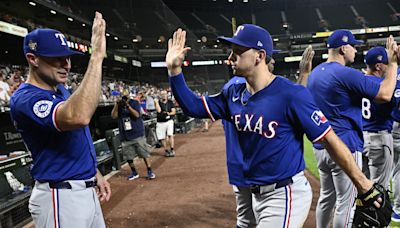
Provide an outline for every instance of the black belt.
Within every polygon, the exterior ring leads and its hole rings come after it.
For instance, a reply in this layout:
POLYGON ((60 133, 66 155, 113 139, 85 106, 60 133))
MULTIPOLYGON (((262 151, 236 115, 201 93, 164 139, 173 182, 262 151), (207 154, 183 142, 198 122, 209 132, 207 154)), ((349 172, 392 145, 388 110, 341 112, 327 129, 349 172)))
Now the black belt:
MULTIPOLYGON (((275 189, 283 187, 289 185, 293 183, 293 179, 292 178, 288 178, 286 179, 285 179, 281 181, 276 182, 275 185, 275 189)), ((252 185, 251 184, 250 189, 253 194, 259 194, 260 192, 260 188, 264 186, 268 186, 266 185, 252 185)), ((268 185, 270 185, 269 183, 268 185)))
MULTIPOLYGON (((64 182, 49 182, 49 186, 50 188, 61 189, 72 189, 72 188, 71 184, 67 181, 62 181, 64 182)), ((85 181, 86 188, 89 188, 97 186, 97 180, 92 180, 94 181, 85 181)))

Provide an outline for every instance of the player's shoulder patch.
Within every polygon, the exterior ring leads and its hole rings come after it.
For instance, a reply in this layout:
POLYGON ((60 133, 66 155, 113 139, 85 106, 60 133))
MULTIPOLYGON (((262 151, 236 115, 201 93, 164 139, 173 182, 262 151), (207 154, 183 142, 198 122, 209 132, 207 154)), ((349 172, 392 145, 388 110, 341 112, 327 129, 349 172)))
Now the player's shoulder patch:
POLYGON ((394 92, 394 96, 395 98, 399 98, 400 96, 400 89, 396 89, 394 92))
POLYGON ((40 100, 35 103, 33 107, 33 111, 37 117, 41 118, 45 118, 46 117, 50 114, 52 106, 53 106, 53 102, 48 100, 40 100))
POLYGON ((327 122, 327 119, 322 112, 323 111, 317 110, 312 113, 311 118, 316 125, 320 126, 321 122, 322 124, 327 122))

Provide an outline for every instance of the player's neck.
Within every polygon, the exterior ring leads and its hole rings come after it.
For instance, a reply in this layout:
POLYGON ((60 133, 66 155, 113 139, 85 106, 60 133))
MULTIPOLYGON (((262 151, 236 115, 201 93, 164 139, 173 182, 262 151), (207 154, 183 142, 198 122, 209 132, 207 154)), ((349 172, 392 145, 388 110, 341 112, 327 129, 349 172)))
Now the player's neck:
POLYGON ((377 71, 374 71, 370 69, 368 69, 366 73, 368 75, 379 77, 382 77, 381 73, 377 71))
POLYGON ((41 79, 41 78, 36 72, 30 71, 27 79, 26 82, 27 83, 42 89, 47 90, 56 90, 56 86, 53 86, 41 79))
POLYGON ((275 78, 276 76, 271 73, 272 72, 266 71, 261 71, 263 72, 256 73, 251 76, 247 77, 246 78, 247 84, 246 82, 246 87, 248 91, 252 94, 254 94, 268 86, 275 78))
POLYGON ((342 65, 345 66, 346 64, 345 60, 344 60, 343 56, 334 54, 330 54, 328 57, 327 62, 337 62, 342 65))

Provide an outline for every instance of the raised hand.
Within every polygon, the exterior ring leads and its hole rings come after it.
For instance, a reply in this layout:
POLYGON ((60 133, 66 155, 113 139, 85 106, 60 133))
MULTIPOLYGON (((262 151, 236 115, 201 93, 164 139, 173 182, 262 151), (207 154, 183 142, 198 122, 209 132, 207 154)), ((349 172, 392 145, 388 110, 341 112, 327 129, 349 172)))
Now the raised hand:
POLYGON ((96 11, 95 16, 93 23, 92 30, 91 44, 92 48, 92 55, 93 55, 100 58, 104 58, 106 55, 106 39, 105 35, 106 27, 106 23, 102 16, 102 14, 96 11))
POLYGON ((183 71, 181 67, 183 63, 185 56, 185 55, 190 48, 191 47, 185 47, 186 37, 186 31, 183 30, 179 28, 178 30, 174 32, 173 36, 168 42, 168 51, 166 55, 166 62, 169 73, 170 76, 174 76, 179 74, 183 71))
POLYGON ((305 50, 302 55, 302 58, 299 65, 299 69, 300 73, 310 73, 312 69, 312 61, 315 54, 315 53, 311 45, 309 45, 305 50))
POLYGON ((386 48, 388 52, 388 62, 391 63, 396 63, 398 62, 399 52, 399 46, 398 48, 397 44, 392 35, 391 35, 387 38, 386 47, 386 48))

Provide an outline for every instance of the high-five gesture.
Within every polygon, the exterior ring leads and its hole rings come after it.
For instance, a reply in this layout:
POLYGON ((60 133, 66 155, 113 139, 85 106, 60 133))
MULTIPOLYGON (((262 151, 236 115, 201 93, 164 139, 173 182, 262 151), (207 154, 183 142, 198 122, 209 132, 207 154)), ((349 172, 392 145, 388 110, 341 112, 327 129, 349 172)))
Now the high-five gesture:
POLYGON ((105 35, 106 27, 106 23, 102 16, 102 14, 96 11, 95 16, 93 23, 92 30, 91 44, 93 51, 93 55, 100 58, 104 58, 106 55, 106 39, 105 35))
POLYGON ((390 35, 387 39, 386 46, 387 51, 388 49, 388 62, 391 63, 397 63, 398 59, 398 48, 397 44, 392 35, 390 35))
POLYGON ((168 51, 166 55, 166 62, 168 70, 168 72, 170 76, 174 76, 179 74, 183 71, 181 67, 185 57, 185 55, 190 48, 191 47, 185 47, 186 39, 186 31, 183 30, 179 28, 178 30, 174 32, 173 36, 168 42, 168 51))
POLYGON ((305 50, 302 55, 302 58, 299 64, 299 73, 300 71, 299 77, 297 81, 297 83, 302 85, 305 86, 306 86, 309 74, 311 73, 312 67, 312 61, 315 54, 315 53, 311 45, 309 45, 305 50))

